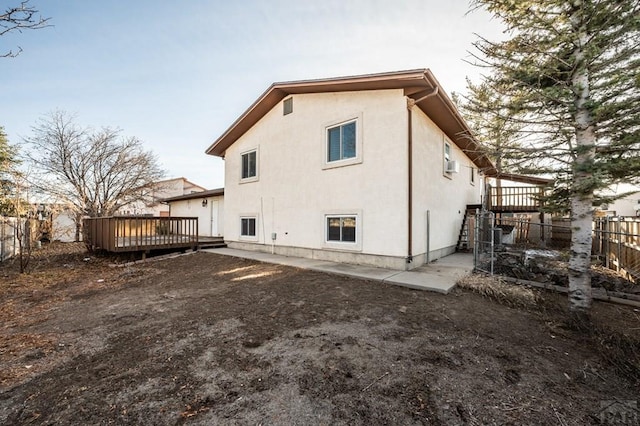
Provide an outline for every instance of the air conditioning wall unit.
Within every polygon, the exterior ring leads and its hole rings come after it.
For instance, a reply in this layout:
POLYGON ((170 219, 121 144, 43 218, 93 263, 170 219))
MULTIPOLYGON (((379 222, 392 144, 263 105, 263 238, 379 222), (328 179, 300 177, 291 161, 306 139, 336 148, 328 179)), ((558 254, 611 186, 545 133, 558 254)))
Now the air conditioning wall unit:
POLYGON ((452 160, 447 162, 446 169, 445 171, 448 173, 459 173, 460 169, 460 164, 458 161, 452 160))

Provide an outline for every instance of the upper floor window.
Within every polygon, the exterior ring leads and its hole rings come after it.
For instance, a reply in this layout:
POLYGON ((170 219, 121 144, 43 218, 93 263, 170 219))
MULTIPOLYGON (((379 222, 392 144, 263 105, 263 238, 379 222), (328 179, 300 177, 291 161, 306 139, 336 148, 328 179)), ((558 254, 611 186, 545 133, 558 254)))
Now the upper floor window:
POLYGON ((450 143, 446 141, 444 141, 443 148, 443 175, 446 177, 451 178, 449 171, 450 167, 450 163, 452 159, 452 148, 450 143))
POLYGON ((241 179, 248 179, 257 177, 257 150, 252 150, 241 155, 242 161, 242 166, 241 179))
POLYGON ((356 120, 336 126, 327 129, 327 162, 341 161, 342 160, 356 158, 357 154, 356 127, 356 120))
POLYGON ((451 161, 451 146, 448 142, 444 142, 444 162, 445 170, 447 166, 449 161, 451 161))
POLYGON ((476 172, 474 166, 470 167, 470 183, 473 185, 475 185, 475 180, 476 172))

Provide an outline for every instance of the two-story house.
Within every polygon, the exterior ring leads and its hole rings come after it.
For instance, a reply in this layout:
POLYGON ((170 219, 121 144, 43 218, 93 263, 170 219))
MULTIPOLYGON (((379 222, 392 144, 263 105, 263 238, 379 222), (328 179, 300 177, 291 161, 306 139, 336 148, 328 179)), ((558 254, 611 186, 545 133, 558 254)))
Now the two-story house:
POLYGON ((276 83, 269 87, 205 152, 225 158, 224 241, 232 248, 269 251, 279 254, 399 269, 410 269, 455 251, 466 205, 481 203, 484 176, 495 174, 495 170, 448 96, 428 68, 415 70, 315 80, 276 83))

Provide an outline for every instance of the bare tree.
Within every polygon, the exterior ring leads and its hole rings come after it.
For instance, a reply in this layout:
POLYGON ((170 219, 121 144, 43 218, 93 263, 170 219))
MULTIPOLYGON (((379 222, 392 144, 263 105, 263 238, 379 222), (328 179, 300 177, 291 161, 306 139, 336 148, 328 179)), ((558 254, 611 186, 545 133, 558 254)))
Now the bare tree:
MULTIPOLYGON (((0 12, 0 37, 12 32, 21 32, 25 29, 40 29, 49 26, 48 22, 50 18, 43 18, 37 9, 29 5, 29 0, 23 0, 19 5, 11 7, 7 7, 4 12, 0 12)), ((10 50, 0 55, 0 57, 15 57, 23 50, 19 45, 16 52, 10 50)))
POLYGON ((24 182, 24 175, 21 173, 17 173, 14 177, 15 187, 13 203, 14 203, 13 210, 14 208, 16 222, 15 233, 19 249, 19 258, 20 273, 26 273, 30 262, 32 251, 32 227, 29 209, 29 205, 25 200, 24 196, 26 191, 26 186, 24 182))
POLYGON ((75 118, 62 111, 57 111, 40 120, 32 129, 32 137, 25 138, 27 159, 32 165, 35 174, 31 184, 57 201, 71 205, 76 215, 76 240, 79 240, 82 216, 100 217, 112 215, 122 208, 138 201, 149 202, 148 198, 154 183, 164 176, 155 156, 149 151, 144 150, 141 141, 134 137, 122 137, 119 131, 107 127, 96 131, 81 127, 75 122, 75 118))

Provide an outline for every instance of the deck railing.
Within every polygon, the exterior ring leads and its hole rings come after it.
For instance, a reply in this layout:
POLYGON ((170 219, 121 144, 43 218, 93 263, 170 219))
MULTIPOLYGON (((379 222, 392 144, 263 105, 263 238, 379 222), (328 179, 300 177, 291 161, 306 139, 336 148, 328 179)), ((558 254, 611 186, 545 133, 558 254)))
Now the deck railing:
POLYGON ((194 217, 150 217, 128 216, 116 216, 112 217, 90 218, 84 220, 84 240, 89 250, 105 250, 111 252, 120 252, 143 251, 170 248, 195 248, 198 244, 198 219, 194 217))
POLYGON ((541 206, 541 200, 545 190, 541 187, 490 187, 487 210, 498 212, 527 212, 538 211, 541 206))

